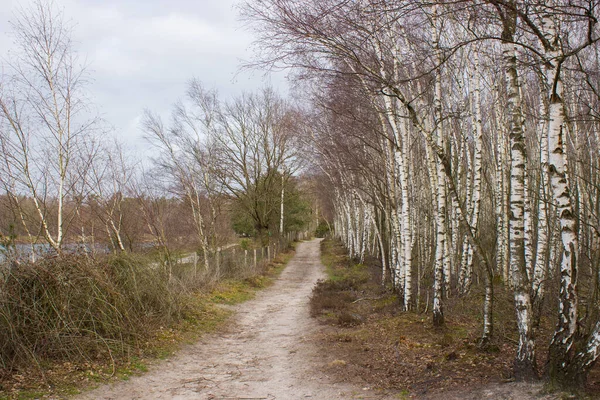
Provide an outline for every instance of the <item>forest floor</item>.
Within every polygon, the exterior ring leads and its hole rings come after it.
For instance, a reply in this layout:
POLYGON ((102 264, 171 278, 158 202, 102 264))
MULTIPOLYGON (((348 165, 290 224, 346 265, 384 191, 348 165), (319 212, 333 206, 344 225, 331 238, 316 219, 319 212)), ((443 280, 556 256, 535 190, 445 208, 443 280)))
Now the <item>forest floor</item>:
MULTIPOLYGON (((348 259, 345 249, 337 242, 327 240, 322 243, 323 260, 329 279, 318 283, 311 298, 311 315, 321 323, 322 328, 314 343, 327 355, 326 366, 321 370, 339 382, 354 382, 362 386, 374 387, 396 398, 411 398, 439 400, 478 399, 531 399, 600 398, 600 368, 596 367, 589 376, 587 391, 574 394, 552 392, 541 383, 517 383, 512 376, 512 361, 516 354, 517 335, 511 294, 500 287, 496 288, 494 314, 495 322, 494 339, 485 351, 477 345, 481 329, 481 307, 483 295, 474 284, 471 295, 447 299, 444 303, 446 319, 443 327, 437 328, 432 325, 430 313, 424 303, 428 293, 421 293, 419 312, 402 313, 398 298, 392 291, 381 286, 381 268, 374 259, 366 260, 364 264, 357 264, 348 259)), ((540 347, 538 363, 543 368, 545 355, 543 345, 549 342, 552 329, 550 318, 545 318, 541 323, 538 342, 540 347)), ((428 282, 422 281, 422 287, 430 286, 428 282)))
MULTIPOLYGON (((381 311, 397 308, 387 300, 376 306, 373 319, 352 312, 340 313, 333 312, 319 313, 314 304, 319 294, 319 283, 314 293, 315 283, 328 277, 320 258, 320 239, 298 244, 295 256, 273 285, 257 294, 255 298, 233 308, 236 315, 221 333, 204 336, 199 342, 185 347, 170 359, 150 366, 149 371, 126 381, 105 385, 76 397, 82 399, 281 399, 403 399, 414 398, 437 399, 557 399, 565 396, 545 393, 540 384, 503 383, 502 371, 506 370, 510 354, 504 356, 505 348, 490 354, 480 352, 458 337, 468 329, 463 327, 443 332, 429 329, 425 317, 414 314, 401 321, 391 314, 382 319, 381 311), (337 324, 327 322, 336 318, 337 324)), ((374 294, 363 290, 357 293, 351 304, 366 306, 374 294)))

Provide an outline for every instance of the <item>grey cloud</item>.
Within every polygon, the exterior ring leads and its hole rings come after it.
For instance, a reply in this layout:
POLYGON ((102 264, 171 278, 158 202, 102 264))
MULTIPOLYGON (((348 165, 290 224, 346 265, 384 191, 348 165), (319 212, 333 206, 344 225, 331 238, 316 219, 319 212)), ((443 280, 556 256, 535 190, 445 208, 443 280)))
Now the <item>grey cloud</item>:
MULTIPOLYGON (((262 86, 261 73, 241 74, 234 80, 240 60, 252 58, 248 50, 253 37, 242 28, 237 18, 233 0, 211 1, 207 0, 145 1, 123 0, 63 0, 59 4, 64 7, 65 13, 74 23, 74 39, 81 57, 86 60, 91 78, 90 95, 103 116, 116 129, 116 134, 130 144, 143 148, 142 134, 137 123, 144 108, 149 108, 168 118, 172 104, 183 95, 187 81, 193 77, 200 79, 209 87, 215 87, 226 96, 262 86)), ((9 31, 8 21, 22 1, 4 0, 0 14, 0 33, 9 31)), ((11 42, 4 37, 0 41, 0 54, 5 55, 11 42)), ((284 77, 280 74, 272 79, 276 87, 284 88, 284 77)))

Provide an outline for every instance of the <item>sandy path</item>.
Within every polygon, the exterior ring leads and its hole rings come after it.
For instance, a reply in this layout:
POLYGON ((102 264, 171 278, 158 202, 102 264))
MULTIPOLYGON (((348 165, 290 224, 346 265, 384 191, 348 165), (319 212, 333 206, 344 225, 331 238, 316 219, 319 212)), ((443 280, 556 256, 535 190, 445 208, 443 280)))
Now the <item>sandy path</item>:
POLYGON ((308 338, 320 328, 309 316, 308 301, 315 281, 324 277, 320 256, 319 239, 298 244, 296 254, 274 285, 258 294, 256 298, 237 307, 236 323, 227 333, 210 336, 183 350, 175 357, 158 365, 145 375, 133 378, 129 381, 100 387, 77 398, 83 399, 290 399, 329 399, 380 398, 368 389, 333 383, 319 371, 325 360, 317 351, 308 338))

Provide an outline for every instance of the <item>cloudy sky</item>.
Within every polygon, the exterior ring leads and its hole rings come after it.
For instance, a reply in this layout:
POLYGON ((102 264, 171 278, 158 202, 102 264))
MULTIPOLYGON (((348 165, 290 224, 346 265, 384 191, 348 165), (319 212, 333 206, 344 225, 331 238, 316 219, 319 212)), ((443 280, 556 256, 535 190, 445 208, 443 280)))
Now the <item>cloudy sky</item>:
MULTIPOLYGON (((114 127, 115 135, 142 151, 146 145, 138 123, 145 107, 168 117, 171 105, 185 93, 186 82, 195 76, 208 87, 216 87, 223 96, 230 96, 260 87, 268 82, 281 91, 285 91, 285 80, 282 74, 265 78, 261 72, 238 72, 240 61, 250 59, 252 36, 239 20, 234 6, 235 0, 55 0, 75 26, 73 36, 79 55, 87 61, 89 73, 92 79, 89 89, 94 103, 104 118, 114 127)), ((11 44, 9 21, 14 19, 14 12, 28 3, 23 0, 0 0, 0 57, 5 58, 11 44)))

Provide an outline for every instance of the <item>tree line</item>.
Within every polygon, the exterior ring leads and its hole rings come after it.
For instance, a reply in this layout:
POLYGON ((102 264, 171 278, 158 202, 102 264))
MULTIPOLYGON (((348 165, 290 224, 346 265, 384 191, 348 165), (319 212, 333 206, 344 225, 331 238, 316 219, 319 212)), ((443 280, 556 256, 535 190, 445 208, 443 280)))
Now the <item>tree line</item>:
POLYGON ((519 380, 538 377, 537 354, 543 345, 536 340, 545 304, 549 306, 555 327, 544 372, 555 383, 565 386, 583 385, 600 352, 600 202, 600 114, 600 56, 597 1, 529 0, 428 1, 248 0, 241 7, 242 16, 252 24, 258 37, 256 66, 270 68, 289 68, 308 101, 304 111, 304 135, 312 139, 312 162, 320 171, 332 197, 329 205, 336 233, 352 256, 362 261, 368 253, 380 259, 384 278, 402 298, 402 308, 407 311, 423 309, 427 292, 434 325, 442 326, 445 319, 444 304, 449 297, 471 295, 474 285, 483 285, 481 344, 483 348, 493 340, 494 289, 500 287, 512 290, 519 337, 513 373, 519 380))
POLYGON ((0 85, 0 183, 3 193, 0 197, 0 227, 4 252, 13 253, 16 245, 31 247, 30 255, 35 258, 40 244, 54 255, 78 247, 101 252, 139 251, 149 247, 198 249, 208 269, 210 258, 220 246, 236 241, 239 235, 259 238, 263 243, 288 232, 306 230, 311 218, 311 201, 298 187, 307 183, 298 174, 300 160, 291 122, 296 108, 269 87, 224 100, 216 91, 204 88, 200 80, 192 79, 166 121, 150 109, 144 112, 142 128, 151 147, 152 158, 142 159, 116 139, 89 99, 90 75, 72 40, 72 24, 54 2, 36 1, 31 7, 19 9, 11 25, 15 48, 5 55, 0 85))

